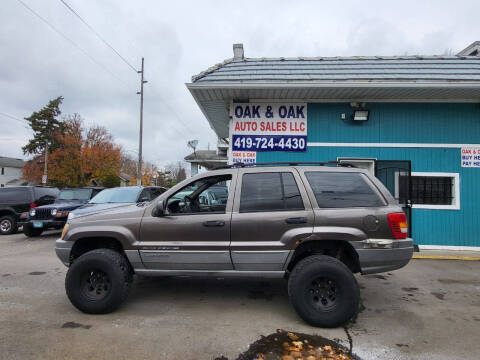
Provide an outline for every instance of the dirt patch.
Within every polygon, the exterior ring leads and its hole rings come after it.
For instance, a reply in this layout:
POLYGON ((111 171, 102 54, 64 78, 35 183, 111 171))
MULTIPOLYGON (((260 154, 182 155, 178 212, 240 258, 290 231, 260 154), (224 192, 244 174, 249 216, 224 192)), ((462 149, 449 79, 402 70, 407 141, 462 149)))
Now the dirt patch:
MULTIPOLYGON (((289 332, 279 329, 277 332, 261 338, 250 345, 248 350, 237 357, 237 360, 275 360, 286 359, 290 360, 297 359, 310 359, 308 360, 327 359, 360 360, 360 358, 351 353, 351 349, 348 349, 336 341, 330 340, 317 335, 310 335, 306 334, 289 332)), ((221 356, 214 359, 217 360, 229 360, 225 357, 221 356)), ((347 332, 348 339, 351 344, 351 338, 347 332)))
POLYGON ((41 275, 46 274, 46 272, 36 271, 34 272, 30 272, 29 275, 41 275))
POLYGON ((403 291, 410 292, 416 291, 419 289, 415 287, 411 287, 409 288, 402 288, 403 291))
POLYGON ((7 277, 12 275, 8 273, 7 273, 6 274, 2 274, 2 277, 7 277))

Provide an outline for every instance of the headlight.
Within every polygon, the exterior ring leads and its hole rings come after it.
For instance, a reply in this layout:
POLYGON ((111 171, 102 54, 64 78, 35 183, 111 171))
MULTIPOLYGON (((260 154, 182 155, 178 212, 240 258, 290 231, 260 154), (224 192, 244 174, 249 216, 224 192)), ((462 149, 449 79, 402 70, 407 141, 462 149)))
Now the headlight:
POLYGON ((55 216, 57 212, 57 209, 52 209, 51 211, 51 215, 55 216))
POLYGON ((29 213, 30 215, 30 216, 34 217, 36 214, 36 213, 35 209, 31 209, 29 213))
POLYGON ((75 214, 71 212, 68 214, 67 220, 70 220, 74 218, 75 216, 75 214))

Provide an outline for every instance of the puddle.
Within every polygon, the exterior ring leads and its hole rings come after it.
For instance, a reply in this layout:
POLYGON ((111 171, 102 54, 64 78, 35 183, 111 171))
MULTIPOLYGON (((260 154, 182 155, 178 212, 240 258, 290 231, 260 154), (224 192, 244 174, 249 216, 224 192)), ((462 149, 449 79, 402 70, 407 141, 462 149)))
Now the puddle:
POLYGON ((93 326, 89 325, 84 325, 79 323, 73 322, 67 322, 62 325, 62 328, 78 328, 89 329, 93 326))
POLYGON ((439 282, 445 284, 459 284, 476 285, 480 285, 480 280, 472 279, 473 280, 459 279, 438 279, 439 282))
MULTIPOLYGON (((351 348, 349 349, 335 341, 316 335, 311 335, 289 332, 279 329, 277 332, 261 338, 250 345, 247 351, 239 355, 235 360, 280 360, 307 359, 311 360, 326 359, 360 360, 360 358, 351 353, 351 348)), ((229 360, 225 357, 221 356, 214 360, 229 360)), ((352 341, 348 331, 347 336, 351 347, 352 341)))
POLYGON ((272 300, 274 295, 271 293, 267 293, 262 290, 250 290, 248 294, 248 298, 253 299, 263 299, 269 301, 271 301, 272 300))
POLYGON ((432 292, 430 293, 436 297, 436 298, 440 300, 444 300, 444 298, 445 294, 437 292, 432 292))

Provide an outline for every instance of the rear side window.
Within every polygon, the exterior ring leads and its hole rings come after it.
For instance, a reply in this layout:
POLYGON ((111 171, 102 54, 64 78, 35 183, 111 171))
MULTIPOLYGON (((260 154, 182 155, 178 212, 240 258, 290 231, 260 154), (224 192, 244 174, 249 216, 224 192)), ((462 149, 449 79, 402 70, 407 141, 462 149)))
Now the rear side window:
POLYGON ((276 173, 265 173, 243 174, 240 205, 240 212, 280 211, 289 210, 303 210, 304 208, 302 199, 299 190, 292 173, 287 172, 283 173, 278 172, 276 173))
POLYGON ((0 203, 6 203, 4 204, 13 203, 19 203, 17 204, 26 203, 31 203, 31 198, 30 189, 26 187, 24 188, 10 188, 6 187, 1 189, 0 190, 0 203))
POLYGON ((368 180, 362 174, 358 173, 326 172, 306 172, 305 174, 316 198, 319 208, 336 208, 359 207, 368 207, 383 206, 384 202, 374 190, 367 182, 368 180))
POLYGON ((34 188, 35 198, 36 202, 40 199, 54 199, 58 196, 60 191, 56 188, 42 187, 36 187, 34 188))

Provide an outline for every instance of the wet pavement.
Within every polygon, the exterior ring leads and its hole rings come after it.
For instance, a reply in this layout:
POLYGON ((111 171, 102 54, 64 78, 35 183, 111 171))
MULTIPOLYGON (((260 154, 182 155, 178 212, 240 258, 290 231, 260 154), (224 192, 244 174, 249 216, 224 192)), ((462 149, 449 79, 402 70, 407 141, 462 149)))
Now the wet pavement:
POLYGON ((391 273, 357 277, 361 288, 362 300, 358 317, 344 328, 322 329, 309 326, 298 317, 289 303, 285 281, 278 279, 226 279, 182 277, 146 278, 136 277, 132 291, 125 304, 116 313, 97 316, 79 313, 69 302, 64 291, 65 268, 55 256, 53 246, 57 233, 29 241, 21 234, 0 237, 0 359, 46 359, 55 358, 82 359, 95 358, 118 359, 272 359, 301 354, 306 359, 310 356, 349 356, 353 359, 479 359, 480 343, 477 339, 480 332, 480 261, 414 260, 405 268, 391 273), (289 332, 299 338, 294 340, 288 336, 289 332))

